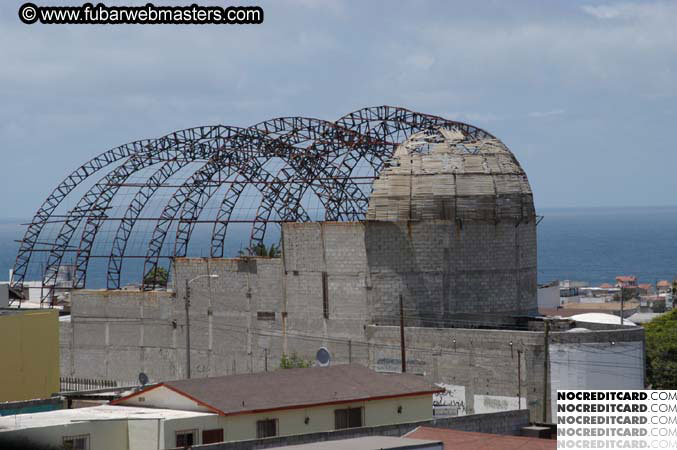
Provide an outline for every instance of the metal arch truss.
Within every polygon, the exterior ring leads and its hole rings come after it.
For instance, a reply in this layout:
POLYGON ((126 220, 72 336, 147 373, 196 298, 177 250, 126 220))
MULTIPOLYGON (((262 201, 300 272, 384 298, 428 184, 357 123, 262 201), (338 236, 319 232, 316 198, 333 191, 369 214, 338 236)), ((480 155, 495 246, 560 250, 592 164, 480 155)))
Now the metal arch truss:
POLYGON ((250 246, 264 242, 268 224, 272 222, 303 222, 312 220, 304 202, 309 193, 319 200, 324 216, 314 220, 357 221, 364 219, 373 180, 392 156, 396 146, 414 133, 443 126, 460 131, 467 139, 494 138, 489 133, 471 125, 397 107, 381 106, 359 109, 333 122, 303 117, 286 117, 268 120, 249 127, 209 126, 181 130, 156 139, 136 141, 107 151, 88 161, 63 180, 43 203, 28 226, 18 251, 11 281, 12 287, 21 292, 30 266, 39 252, 48 252, 47 261, 41 272, 43 292, 42 303, 52 305, 65 255, 74 253, 74 274, 71 287, 85 288, 90 258, 107 257, 107 288, 119 290, 124 262, 131 257, 143 258, 144 267, 139 280, 149 273, 156 273, 160 257, 188 256, 189 243, 196 224, 202 222, 213 224, 210 245, 210 256, 223 258, 228 228, 247 188, 255 189, 261 199, 251 220, 237 221, 251 223, 250 246), (151 220, 155 223, 144 255, 128 255, 128 244, 139 220, 151 220), (62 202, 99 172, 106 173, 90 186, 72 209, 56 214, 62 202), (107 254, 94 256, 102 226, 113 221, 114 236, 107 246, 107 254), (119 200, 121 187, 138 189, 123 206, 125 213, 113 218, 110 213, 119 200), (180 171, 193 170, 179 186, 168 184, 180 171), (164 201, 160 217, 144 217, 144 212, 164 201), (205 207, 211 201, 217 205, 216 216, 205 219, 205 207), (173 249, 167 248, 166 238, 173 226, 177 229, 173 249), (61 224, 57 234, 46 237, 45 227, 56 222, 61 224), (156 193, 167 187, 177 187, 171 196, 160 199, 156 193), (360 176, 355 170, 360 166, 367 169, 367 176, 360 176), (141 183, 130 183, 136 177, 145 177, 141 183))

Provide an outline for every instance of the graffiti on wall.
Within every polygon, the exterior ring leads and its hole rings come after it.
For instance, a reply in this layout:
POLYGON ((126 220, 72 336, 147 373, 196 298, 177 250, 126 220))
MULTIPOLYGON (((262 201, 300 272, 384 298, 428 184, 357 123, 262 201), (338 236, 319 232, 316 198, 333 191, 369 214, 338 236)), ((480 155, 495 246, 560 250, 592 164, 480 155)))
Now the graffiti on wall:
POLYGON ((436 383, 436 385, 444 389, 445 391, 441 393, 437 393, 433 395, 433 404, 434 408, 457 409, 457 415, 463 415, 467 414, 465 396, 465 387, 463 386, 440 383, 436 383))

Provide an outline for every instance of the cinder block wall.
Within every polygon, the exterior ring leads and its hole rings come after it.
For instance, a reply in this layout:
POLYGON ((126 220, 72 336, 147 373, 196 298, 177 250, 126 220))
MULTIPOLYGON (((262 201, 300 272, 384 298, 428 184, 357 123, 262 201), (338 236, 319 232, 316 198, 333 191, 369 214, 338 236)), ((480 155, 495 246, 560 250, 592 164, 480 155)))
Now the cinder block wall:
POLYGON ((432 220, 417 222, 365 222, 365 245, 372 288, 368 295, 370 307, 379 323, 393 323, 399 315, 399 296, 403 295, 403 300, 408 316, 421 317, 420 324, 440 327, 439 320, 449 320, 453 315, 466 313, 502 316, 537 313, 536 229, 534 223, 496 223, 474 222, 461 223, 449 221, 432 220))
MULTIPOLYGON (((535 304, 535 241, 530 225, 483 225, 458 229, 456 222, 434 221, 417 223, 296 223, 283 225, 283 258, 178 258, 173 263, 175 292, 108 291, 75 291, 72 295, 72 324, 61 324, 62 375, 133 381, 142 370, 154 381, 186 377, 186 331, 185 280, 190 280, 191 376, 200 377, 278 369, 282 355, 295 353, 311 361, 320 347, 328 347, 335 364, 357 362, 377 370, 398 371, 401 365, 399 328, 386 322, 399 320, 399 296, 402 292, 407 320, 406 338, 408 370, 455 389, 453 401, 466 414, 518 408, 518 393, 523 397, 521 408, 529 407, 533 420, 541 420, 543 391, 544 343, 543 332, 445 328, 447 318, 458 312, 528 312, 535 304), (426 318, 427 327, 416 327, 416 314, 426 318), (215 273, 219 278, 203 277, 215 273)), ((552 342, 621 340, 621 336, 642 340, 625 329, 605 332, 575 333, 551 333, 552 342)))
POLYGON ((415 317, 426 317, 428 325, 441 326, 450 314, 465 312, 526 312, 536 304, 535 245, 527 225, 460 225, 447 221, 418 222, 292 223, 283 225, 283 258, 251 258, 233 259, 177 258, 173 265, 174 292, 104 291, 74 291, 72 299, 72 324, 62 326, 62 375, 132 380, 143 370, 153 379, 186 377, 186 337, 185 280, 191 280, 191 376, 249 372, 278 367, 281 355, 294 353, 311 360, 321 345, 335 349, 337 362, 370 362, 370 349, 365 336, 365 327, 375 322, 382 324, 399 321, 399 297, 402 293, 409 325, 416 325, 415 317), (215 273, 219 278, 200 277, 215 273))

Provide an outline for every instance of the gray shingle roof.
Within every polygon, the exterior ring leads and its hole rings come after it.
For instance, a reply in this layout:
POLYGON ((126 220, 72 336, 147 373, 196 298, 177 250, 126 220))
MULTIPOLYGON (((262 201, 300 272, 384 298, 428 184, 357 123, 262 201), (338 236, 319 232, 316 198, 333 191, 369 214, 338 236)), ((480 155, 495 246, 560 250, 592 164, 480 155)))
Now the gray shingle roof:
POLYGON ((421 376, 405 374, 378 373, 360 365, 352 364, 325 368, 281 369, 271 372, 169 381, 160 384, 210 406, 224 414, 250 413, 271 410, 384 398, 439 392, 440 388, 427 382, 421 376))

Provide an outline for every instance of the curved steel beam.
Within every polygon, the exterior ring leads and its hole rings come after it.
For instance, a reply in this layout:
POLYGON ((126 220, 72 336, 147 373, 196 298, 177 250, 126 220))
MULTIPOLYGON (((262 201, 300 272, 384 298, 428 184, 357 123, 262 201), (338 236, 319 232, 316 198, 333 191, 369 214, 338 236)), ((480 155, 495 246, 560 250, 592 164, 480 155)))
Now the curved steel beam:
POLYGON ((232 213, 233 212, 242 193, 248 184, 247 180, 238 173, 231 183, 224 196, 216 217, 212 230, 210 250, 210 256, 214 258, 220 258, 224 257, 225 238, 232 213))
MULTIPOLYGON (((173 159, 163 164, 144 184, 138 191, 130 203, 118 227, 113 241, 109 258, 107 274, 107 289, 119 289, 123 260, 129 238, 136 223, 138 218, 147 204, 163 183, 191 161, 186 159, 173 159)), ((79 262, 77 270, 82 271, 82 275, 78 274, 75 279, 79 280, 81 277, 84 285, 86 278, 87 261, 82 261, 85 265, 82 269, 79 262)), ((88 250, 91 251, 91 243, 88 250)), ((81 254, 86 253, 81 250, 81 254)))
POLYGON ((163 183, 181 169, 196 159, 210 159, 218 149, 208 144, 217 139, 225 139, 232 134, 232 128, 218 125, 219 126, 203 127, 199 128, 201 133, 197 140, 174 140, 175 150, 184 149, 180 158, 178 154, 175 159, 170 160, 153 174, 139 190, 129 205, 122 220, 121 220, 115 235, 111 249, 107 272, 107 289, 120 289, 122 268, 128 240, 140 214, 147 204, 163 183))
POLYGON ((55 210, 63 200, 67 196, 81 183, 95 173, 107 166, 140 151, 150 141, 146 140, 140 140, 111 149, 102 153, 89 161, 74 171, 57 186, 43 203, 34 216, 21 242, 17 255, 10 284, 17 289, 22 288, 29 262, 41 231, 55 210))
MULTIPOLYGON (((143 152, 137 152, 94 185, 81 199, 65 220, 49 256, 42 284, 48 289, 43 290, 42 303, 53 295, 59 268, 66 249, 74 233, 85 216, 89 219, 90 226, 83 229, 83 238, 86 244, 84 248, 85 252, 81 254, 83 241, 75 258, 79 261, 80 271, 77 275, 84 281, 83 267, 86 271, 86 263, 89 258, 89 245, 93 244, 94 238, 98 229, 98 225, 94 225, 105 218, 108 207, 119 189, 121 184, 134 173, 147 167, 167 160, 182 154, 195 156, 200 153, 190 149, 186 151, 183 147, 187 144, 193 146, 194 142, 211 138, 215 127, 198 127, 180 131, 160 138, 146 145, 143 152)), ((76 283, 74 287, 81 287, 76 283)))
POLYGON ((142 185, 130 203, 118 227, 109 255, 107 287, 118 287, 128 241, 143 210, 166 180, 186 165, 197 160, 208 160, 173 195, 165 206, 149 244, 144 265, 144 274, 155 267, 171 224, 178 218, 174 255, 185 255, 195 225, 209 199, 220 189, 212 180, 226 168, 229 176, 237 175, 224 195, 212 231, 210 255, 222 256, 228 223, 246 184, 252 184, 262 193, 251 232, 252 243, 262 242, 270 216, 275 210, 282 220, 309 220, 302 204, 308 187, 317 195, 325 210, 325 220, 362 220, 366 212, 370 188, 361 186, 354 179, 356 169, 364 163, 369 175, 378 175, 387 159, 391 158, 396 146, 413 133, 442 126, 457 129, 469 140, 495 137, 481 129, 464 123, 394 107, 380 106, 361 109, 348 114, 334 122, 302 117, 286 117, 265 121, 248 128, 218 126, 189 128, 156 139, 133 142, 102 153, 69 175, 50 195, 37 212, 21 243, 11 282, 14 287, 22 286, 34 251, 45 251, 36 247, 45 225, 66 196, 92 174, 122 159, 127 159, 97 182, 68 214, 50 250, 44 281, 52 294, 60 264, 75 232, 86 217, 76 257, 76 287, 85 286, 88 264, 98 231, 108 217, 106 213, 121 186, 133 173, 155 164, 163 163, 142 185), (265 170, 266 160, 279 159, 283 164, 275 176, 265 170))
POLYGON ((43 277, 42 286, 48 289, 43 289, 41 303, 52 298, 56 284, 59 268, 64 255, 73 235, 83 218, 95 213, 104 214, 108 204, 117 192, 121 183, 134 173, 145 167, 144 163, 150 158, 140 158, 138 154, 133 154, 124 163, 102 178, 86 192, 64 221, 54 244, 50 252, 43 277))
MULTIPOLYGON (((294 201, 294 195, 290 193, 288 184, 271 174, 264 166, 265 162, 271 158, 271 156, 259 156, 255 155, 242 160, 236 160, 235 164, 227 164, 229 171, 226 176, 228 178, 235 173, 230 169, 234 168, 236 174, 245 179, 246 183, 255 186, 261 193, 266 188, 273 185, 280 187, 275 197, 283 195, 290 203, 294 201), (259 161, 261 157, 264 162, 259 161)), ((177 227, 174 256, 186 256, 187 248, 196 221, 199 217, 203 208, 212 196, 218 191, 219 187, 211 184, 205 189, 193 190, 184 203, 181 214, 181 218, 177 227), (197 200, 192 197, 198 195, 197 200)), ((304 221, 311 220, 296 198, 296 209, 299 220, 304 221)), ((275 209, 279 214, 284 214, 276 202, 272 201, 270 205, 271 210, 275 209)), ((267 141, 266 136, 259 136, 262 140, 267 141)), ((226 155, 227 160, 234 155, 226 155)), ((239 153, 237 148, 235 154, 239 153)))
MULTIPOLYGON (((334 163, 347 149, 350 149, 363 138, 354 132, 338 126, 333 123, 317 119, 300 117, 285 117, 262 122, 251 127, 261 130, 278 140, 296 147, 306 145, 305 151, 286 159, 288 165, 303 182, 298 185, 294 204, 288 198, 282 203, 286 205, 299 204, 309 186, 323 203, 328 220, 339 220, 341 216, 355 217, 355 211, 366 211, 368 200, 360 188, 342 172, 340 166, 334 163), (339 183, 337 177, 346 177, 339 183)), ((263 195, 251 233, 249 245, 253 246, 263 241, 272 203, 271 196, 268 192, 279 188, 270 184, 263 195)), ((282 220, 295 220, 294 213, 288 209, 282 220)))

